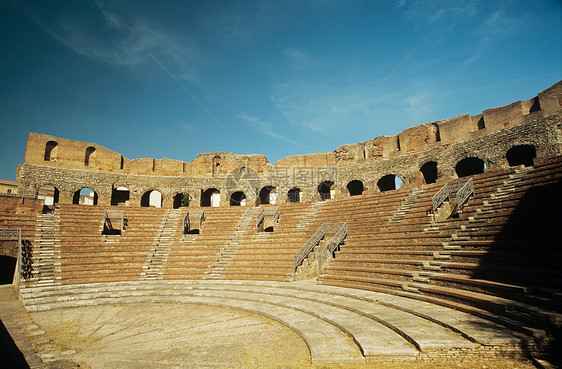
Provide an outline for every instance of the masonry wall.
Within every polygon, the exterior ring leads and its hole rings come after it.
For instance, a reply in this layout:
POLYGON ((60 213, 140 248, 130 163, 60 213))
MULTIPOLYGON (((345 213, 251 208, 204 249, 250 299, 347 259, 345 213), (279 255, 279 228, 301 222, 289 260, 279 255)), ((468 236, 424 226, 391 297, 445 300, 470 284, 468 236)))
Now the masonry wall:
POLYGON ((109 206, 113 189, 124 186, 130 190, 130 205, 138 206, 143 193, 155 189, 163 194, 163 207, 171 207, 175 193, 186 192, 191 198, 190 206, 199 206, 204 190, 215 188, 221 192, 221 205, 228 206, 231 193, 242 191, 247 195, 247 204, 257 204, 260 188, 273 185, 281 196, 279 201, 285 201, 287 191, 293 188, 301 189, 301 201, 318 201, 318 185, 324 181, 332 181, 337 196, 347 196, 347 184, 353 180, 360 180, 367 191, 378 191, 377 182, 385 175, 392 174, 401 178, 405 186, 416 187, 425 184, 420 167, 430 161, 437 162, 438 178, 456 178, 455 167, 460 160, 470 157, 482 158, 487 167, 508 167, 505 155, 510 148, 519 145, 533 145, 538 156, 560 155, 561 131, 562 81, 532 98, 502 107, 489 109, 477 116, 463 115, 450 119, 418 125, 393 136, 384 136, 359 143, 340 146, 333 151, 287 157, 274 164, 269 163, 264 155, 237 155, 227 152, 199 154, 193 161, 185 162, 169 159, 126 159, 121 155, 98 145, 32 133, 28 137, 25 164, 18 166, 18 186, 38 188, 47 185, 55 186, 60 192, 59 203, 72 203, 73 194, 85 186, 97 192, 99 205, 109 206), (50 155, 45 154, 51 146, 50 155), (57 145, 52 149, 53 141, 57 145))

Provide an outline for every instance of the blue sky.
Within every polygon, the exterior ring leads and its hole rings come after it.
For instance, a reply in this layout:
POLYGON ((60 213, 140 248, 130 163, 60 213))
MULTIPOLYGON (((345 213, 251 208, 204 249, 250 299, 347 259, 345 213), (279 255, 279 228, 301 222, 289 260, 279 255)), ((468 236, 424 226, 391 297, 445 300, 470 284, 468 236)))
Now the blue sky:
POLYGON ((562 79, 562 3, 558 1, 439 1, 435 0, 403 1, 318 0, 268 1, 22 1, 0 0, 0 122, 2 129, 0 140, 0 179, 15 179, 16 166, 23 162, 28 131, 99 144, 130 159, 146 157, 192 160, 201 152, 230 151, 238 154, 261 153, 273 163, 287 156, 335 149, 339 145, 364 141, 378 136, 395 134, 415 125, 465 114, 479 114, 482 110, 529 98, 562 79))

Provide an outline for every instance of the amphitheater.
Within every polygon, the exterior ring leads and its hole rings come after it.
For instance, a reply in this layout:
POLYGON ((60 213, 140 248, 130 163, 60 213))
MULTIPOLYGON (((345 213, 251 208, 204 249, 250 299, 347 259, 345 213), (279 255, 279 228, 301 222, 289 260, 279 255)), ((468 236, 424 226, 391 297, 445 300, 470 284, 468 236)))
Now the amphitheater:
POLYGON ((11 265, 9 285, 1 287, 0 317, 16 351, 8 360, 24 360, 31 368, 329 368, 557 367, 560 363, 562 315, 562 237, 560 233, 562 197, 562 80, 531 99, 469 115, 418 125, 397 134, 339 147, 331 152, 292 156, 270 164, 264 155, 237 155, 226 152, 201 154, 189 162, 167 159, 128 159, 99 145, 33 133, 28 134, 25 161, 17 169, 17 193, 0 196, 0 240, 4 269, 11 265))

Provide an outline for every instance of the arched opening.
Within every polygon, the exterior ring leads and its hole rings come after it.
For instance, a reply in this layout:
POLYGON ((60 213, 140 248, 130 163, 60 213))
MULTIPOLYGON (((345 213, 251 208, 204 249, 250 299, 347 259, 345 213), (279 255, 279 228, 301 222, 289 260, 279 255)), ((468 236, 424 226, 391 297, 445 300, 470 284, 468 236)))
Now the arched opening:
POLYGON ((393 174, 389 174, 384 176, 377 182, 378 189, 382 192, 386 191, 399 189, 403 184, 403 183, 402 179, 397 176, 393 174))
POLYGON ((162 205, 162 195, 159 191, 155 190, 151 190, 144 193, 141 198, 141 206, 146 207, 153 207, 160 208, 162 205))
POLYGON ((182 192, 181 193, 177 193, 173 198, 173 208, 176 209, 183 207, 189 207, 190 201, 190 197, 188 193, 182 192))
POLYGON ((321 201, 328 200, 334 198, 334 191, 331 186, 335 185, 333 181, 324 181, 319 184, 317 188, 320 198, 321 201))
POLYGON ((44 161, 56 161, 57 157, 58 145, 56 141, 48 141, 46 144, 45 148, 44 161))
POLYGON ((296 202, 300 202, 300 195, 301 191, 300 189, 295 187, 295 188, 290 189, 287 194, 287 202, 292 203, 296 202))
POLYGON ((423 175, 426 184, 428 184, 435 183, 437 179, 437 163, 434 161, 429 161, 422 165, 420 169, 423 175))
POLYGON ((51 185, 47 185, 40 187, 38 193, 38 199, 43 199, 44 201, 44 205, 53 205, 59 202, 59 190, 55 187, 51 185))
POLYGON ((237 192, 232 193, 230 197, 230 206, 245 206, 246 204, 246 197, 245 193, 241 191, 237 191, 237 192))
POLYGON ((85 160, 84 162, 85 166, 89 166, 95 154, 96 149, 93 147, 91 146, 87 148, 85 154, 85 160))
POLYGON ((202 192, 200 205, 203 207, 219 207, 220 205, 220 192, 218 189, 214 188, 210 188, 203 192, 202 192))
POLYGON ((93 190, 89 188, 85 187, 75 192, 73 196, 73 204, 86 205, 97 205, 98 201, 98 197, 97 193, 93 190))
MULTIPOLYGON (((4 255, 0 255, 0 285, 12 284, 13 282, 14 274, 17 261, 16 258, 4 255)), ((9 241, 12 242, 14 241, 9 241)))
POLYGON ((462 160, 458 162, 455 168, 456 173, 459 178, 477 174, 483 173, 485 168, 485 164, 483 160, 478 158, 473 157, 469 157, 462 160))
POLYGON ((348 183, 347 188, 350 196, 355 196, 360 195, 363 193, 364 187, 362 182, 358 180, 353 180, 348 183))
POLYGON ((213 176, 217 175, 221 173, 221 157, 217 155, 213 157, 212 172, 213 176))
POLYGON ((506 158, 510 166, 517 166, 519 165, 530 166, 534 165, 534 158, 536 158, 536 149, 534 145, 519 145, 513 147, 506 152, 506 158))
POLYGON ((124 187, 120 186, 112 189, 111 204, 112 205, 117 205, 115 206, 123 205, 128 206, 130 197, 130 192, 127 187, 124 187))
POLYGON ((277 196, 276 188, 273 186, 265 186, 260 190, 259 194, 259 198, 260 204, 275 204, 277 200, 278 194, 277 196))

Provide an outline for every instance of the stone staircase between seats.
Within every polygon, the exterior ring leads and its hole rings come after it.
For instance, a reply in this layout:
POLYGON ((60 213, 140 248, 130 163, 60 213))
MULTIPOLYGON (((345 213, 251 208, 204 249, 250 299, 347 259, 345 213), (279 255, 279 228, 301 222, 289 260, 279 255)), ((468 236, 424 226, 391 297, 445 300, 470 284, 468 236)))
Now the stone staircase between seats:
POLYGON ((32 254, 33 261, 32 278, 28 282, 34 282, 40 285, 55 285, 60 284, 61 263, 60 262, 60 237, 59 233, 60 215, 58 207, 54 207, 54 210, 45 214, 41 214, 37 216, 37 222, 35 238, 32 254))
POLYGON ((236 226, 226 241, 224 246, 221 250, 219 257, 214 263, 210 265, 210 270, 204 273, 206 274, 202 279, 207 279, 216 280, 223 279, 227 268, 231 260, 236 253, 243 238, 247 234, 253 229, 255 230, 255 224, 257 216, 262 209, 258 207, 249 207, 244 212, 241 219, 236 226))
POLYGON ((154 241, 154 246, 150 251, 148 259, 146 261, 141 274, 141 279, 162 279, 163 272, 169 255, 170 248, 174 239, 176 229, 180 213, 180 209, 171 209, 166 211, 159 228, 159 231, 154 241))

